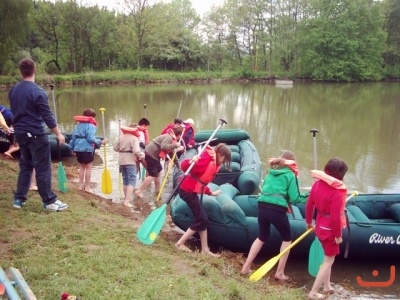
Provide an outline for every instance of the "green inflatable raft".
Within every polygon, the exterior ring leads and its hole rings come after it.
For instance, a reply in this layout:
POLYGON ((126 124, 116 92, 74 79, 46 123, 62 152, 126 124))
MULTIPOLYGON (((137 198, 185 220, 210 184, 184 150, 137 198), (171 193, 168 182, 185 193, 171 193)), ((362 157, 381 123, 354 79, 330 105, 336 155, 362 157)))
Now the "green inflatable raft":
MULTIPOLYGON (((349 248, 348 259, 377 259, 381 258, 398 260, 400 256, 400 194, 360 194, 348 201, 346 207, 350 230, 344 229, 343 234, 344 241, 341 245, 341 256, 343 256, 347 242, 349 242, 349 248)), ((257 209, 257 195, 243 195, 233 186, 229 184, 218 185, 210 184, 212 190, 221 189, 222 193, 216 197, 204 195, 202 204, 207 212, 210 223, 208 230, 208 237, 210 242, 228 250, 247 253, 258 234, 257 209)), ((180 197, 176 196, 171 205, 170 212, 172 220, 180 229, 186 230, 194 220, 191 210, 180 197)), ((305 232, 305 204, 293 205, 293 214, 288 214, 294 238, 295 239, 305 232)), ((281 242, 280 236, 272 225, 271 230, 271 237, 262 249, 265 254, 278 255, 281 242)), ((291 250, 291 255, 304 257, 308 255, 310 246, 314 238, 314 234, 310 234, 291 250)))

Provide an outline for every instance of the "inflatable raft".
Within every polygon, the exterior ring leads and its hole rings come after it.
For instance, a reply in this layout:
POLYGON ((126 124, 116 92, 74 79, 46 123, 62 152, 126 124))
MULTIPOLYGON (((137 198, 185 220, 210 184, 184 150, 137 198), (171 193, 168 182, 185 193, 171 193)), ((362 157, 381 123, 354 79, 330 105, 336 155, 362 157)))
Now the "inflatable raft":
MULTIPOLYGON (((251 142, 249 134, 245 131, 240 129, 228 129, 218 131, 210 145, 214 146, 219 143, 226 143, 230 148, 232 153, 231 170, 230 171, 223 167, 219 171, 213 182, 218 185, 229 183, 236 187, 241 194, 252 194, 258 190, 261 177, 261 164, 258 152, 254 144, 251 142)), ((195 136, 195 142, 200 143, 204 142, 212 135, 213 131, 209 130, 205 130, 203 131, 199 131, 195 136)), ((198 152, 194 149, 190 149, 185 154, 180 157, 180 161, 193 156, 198 152)), ((182 171, 177 172, 175 168, 174 173, 174 179, 175 179, 183 173, 182 171)), ((176 184, 176 180, 174 180, 174 185, 176 184)))
MULTIPOLYGON (((72 152, 70 148, 69 147, 69 143, 71 139, 72 135, 73 134, 62 133, 65 137, 65 144, 63 144, 59 145, 61 158, 66 157, 72 157, 72 152)), ((57 142, 55 134, 51 133, 52 134, 48 134, 48 136, 50 144, 51 158, 55 160, 58 160, 58 151, 57 142)), ((9 149, 10 143, 7 138, 7 137, 4 132, 0 130, 0 153, 3 153, 9 149)), ((14 157, 19 157, 20 153, 19 154, 19 151, 13 153, 14 157)))
MULTIPOLYGON (((360 194, 348 201, 346 207, 350 231, 343 229, 343 240, 340 257, 344 254, 347 241, 349 241, 349 247, 348 258, 355 259, 361 258, 366 259, 379 258, 396 259, 400 258, 400 194, 360 194)), ((203 205, 209 217, 210 223, 208 230, 209 241, 228 250, 247 253, 258 234, 257 209, 257 195, 241 195, 235 187, 229 184, 218 185, 210 184, 211 190, 222 189, 222 193, 216 197, 204 195, 203 200, 203 205)), ((172 220, 180 229, 186 230, 194 220, 191 210, 181 198, 177 195, 171 204, 170 212, 172 220)), ((294 214, 288 214, 293 233, 295 239, 305 232, 305 204, 292 205, 294 214)), ((276 255, 279 251, 281 240, 277 230, 272 226, 271 237, 261 250, 267 254, 276 255)), ((290 255, 301 256, 307 256, 315 235, 311 234, 293 248, 290 255)))

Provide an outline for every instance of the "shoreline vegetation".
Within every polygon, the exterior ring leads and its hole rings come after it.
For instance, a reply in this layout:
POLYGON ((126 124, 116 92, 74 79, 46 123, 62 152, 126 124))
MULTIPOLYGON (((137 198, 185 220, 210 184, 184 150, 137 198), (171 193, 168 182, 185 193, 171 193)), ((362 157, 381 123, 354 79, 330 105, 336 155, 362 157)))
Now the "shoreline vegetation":
MULTIPOLYGON (((98 85, 132 85, 155 84, 196 84, 228 82, 254 82, 275 83, 275 80, 292 80, 295 82, 334 82, 332 81, 315 80, 304 78, 270 76, 265 72, 255 72, 241 71, 233 72, 234 71, 219 72, 215 71, 211 72, 201 71, 185 72, 167 71, 153 70, 129 70, 117 71, 89 72, 77 74, 56 75, 52 75, 38 71, 35 79, 36 83, 42 86, 53 84, 60 86, 75 86, 98 85)), ((20 75, 12 76, 0 76, 0 90, 6 90, 10 88, 20 80, 20 75)), ((380 81, 388 81, 399 82, 400 78, 387 78, 380 81)))

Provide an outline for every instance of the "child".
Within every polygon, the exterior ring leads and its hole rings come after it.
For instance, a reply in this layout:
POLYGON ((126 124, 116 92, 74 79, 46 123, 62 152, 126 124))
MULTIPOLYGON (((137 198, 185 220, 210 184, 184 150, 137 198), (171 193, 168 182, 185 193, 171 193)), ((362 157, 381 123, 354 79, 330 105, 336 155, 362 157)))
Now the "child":
POLYGON ((221 256, 211 252, 208 246, 207 228, 208 226, 208 217, 200 201, 198 194, 204 194, 215 196, 219 194, 221 190, 217 190, 212 192, 207 185, 215 176, 222 165, 223 164, 227 164, 227 168, 230 169, 231 151, 229 147, 225 144, 221 143, 216 146, 215 149, 209 146, 204 150, 200 156, 194 156, 190 159, 182 160, 181 167, 183 171, 187 170, 193 161, 195 164, 188 175, 184 179, 178 190, 180 197, 185 201, 192 211, 195 218, 195 220, 175 245, 177 249, 191 252, 191 250, 184 245, 187 240, 197 232, 199 232, 201 243, 201 253, 216 257, 221 256))
POLYGON ((90 187, 91 171, 95 148, 99 148, 101 145, 105 145, 107 141, 106 138, 102 140, 96 137, 97 124, 95 119, 96 113, 92 108, 88 108, 83 111, 83 116, 75 116, 74 119, 79 122, 73 133, 69 146, 77 157, 78 162, 80 163, 79 178, 79 190, 85 191, 89 193, 93 193, 90 187))
POLYGON ((138 189, 135 191, 135 195, 140 198, 143 198, 143 192, 154 180, 155 186, 155 191, 157 195, 160 191, 160 175, 163 168, 160 162, 161 157, 163 160, 167 154, 171 153, 175 150, 178 151, 182 151, 183 149, 179 142, 179 138, 182 133, 182 127, 174 127, 173 129, 169 130, 167 134, 160 135, 151 141, 146 145, 145 152, 145 157, 147 168, 147 176, 142 182, 138 189))
MULTIPOLYGON (((241 270, 241 274, 246 275, 251 272, 249 267, 270 235, 270 230, 271 224, 275 227, 281 236, 282 242, 280 252, 287 248, 292 242, 292 232, 287 215, 287 211, 290 203, 302 202, 306 202, 308 194, 300 194, 298 186, 298 169, 293 152, 286 150, 282 152, 279 158, 273 158, 269 159, 270 167, 263 183, 258 201, 258 221, 259 233, 257 239, 253 242, 246 260, 241 270)), ((276 281, 283 282, 289 279, 284 272, 289 253, 288 252, 280 258, 274 277, 276 281)))
POLYGON ((324 172, 316 170, 311 170, 311 176, 318 180, 312 186, 309 199, 306 205, 306 220, 307 228, 313 228, 312 221, 314 214, 314 210, 317 210, 315 226, 315 233, 322 245, 324 252, 324 259, 311 290, 308 295, 308 299, 324 299, 330 294, 335 293, 330 282, 332 266, 335 260, 335 256, 339 254, 339 247, 342 242, 342 230, 346 225, 346 221, 344 212, 346 200, 347 189, 345 185, 342 181, 348 169, 346 163, 342 160, 333 158, 328 161, 324 168, 324 172), (324 295, 318 292, 322 285, 324 295))
POLYGON ((173 123, 168 124, 162 131, 161 134, 164 134, 168 132, 168 130, 169 130, 176 126, 180 126, 183 122, 181 119, 177 118, 175 118, 173 122, 173 123))
POLYGON ((140 147, 144 150, 146 145, 149 143, 149 136, 147 127, 150 126, 150 121, 146 118, 141 118, 138 123, 139 129, 139 139, 140 147))
POLYGON ((139 137, 139 130, 137 124, 132 123, 128 127, 122 126, 121 128, 122 134, 113 146, 114 151, 119 152, 119 169, 122 174, 123 182, 123 189, 125 198, 124 201, 124 205, 130 208, 134 206, 130 203, 132 197, 134 188, 136 184, 136 159, 138 159, 143 165, 146 169, 145 154, 140 150, 138 135, 139 137))
POLYGON ((186 149, 188 149, 193 148, 193 147, 195 144, 195 138, 194 140, 195 132, 193 126, 194 126, 194 122, 193 119, 189 118, 187 120, 183 121, 183 123, 185 127, 185 131, 182 139, 182 143, 186 149))

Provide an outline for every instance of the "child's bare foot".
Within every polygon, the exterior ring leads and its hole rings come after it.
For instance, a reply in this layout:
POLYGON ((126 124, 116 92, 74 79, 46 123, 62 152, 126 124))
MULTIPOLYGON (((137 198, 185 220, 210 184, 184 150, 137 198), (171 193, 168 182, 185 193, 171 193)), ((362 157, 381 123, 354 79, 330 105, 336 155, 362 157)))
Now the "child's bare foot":
POLYGON ((253 271, 248 268, 244 269, 243 267, 240 273, 243 275, 248 275, 253 271))
POLYGON ((131 203, 127 202, 128 203, 124 202, 124 206, 126 206, 130 208, 134 207, 133 206, 131 203))
POLYGON ((94 193, 92 189, 90 188, 85 188, 84 191, 88 193, 94 193))
POLYGON ((79 185, 78 188, 78 190, 83 191, 85 189, 84 185, 79 185))
POLYGON ((288 281, 289 279, 289 277, 283 274, 275 274, 274 278, 276 281, 285 282, 283 281, 288 281))
POLYGON ((137 197, 142 198, 143 198, 143 195, 141 191, 137 190, 134 192, 137 197))
POLYGON ((184 245, 181 245, 175 244, 176 249, 183 251, 192 252, 189 248, 184 245))
POLYGON ((204 255, 208 255, 215 258, 219 258, 221 255, 214 253, 207 249, 207 250, 204 251, 204 249, 201 253, 204 255))
POLYGON ((6 152, 4 152, 4 156, 5 154, 6 158, 11 159, 13 159, 13 157, 10 153, 6 152))

